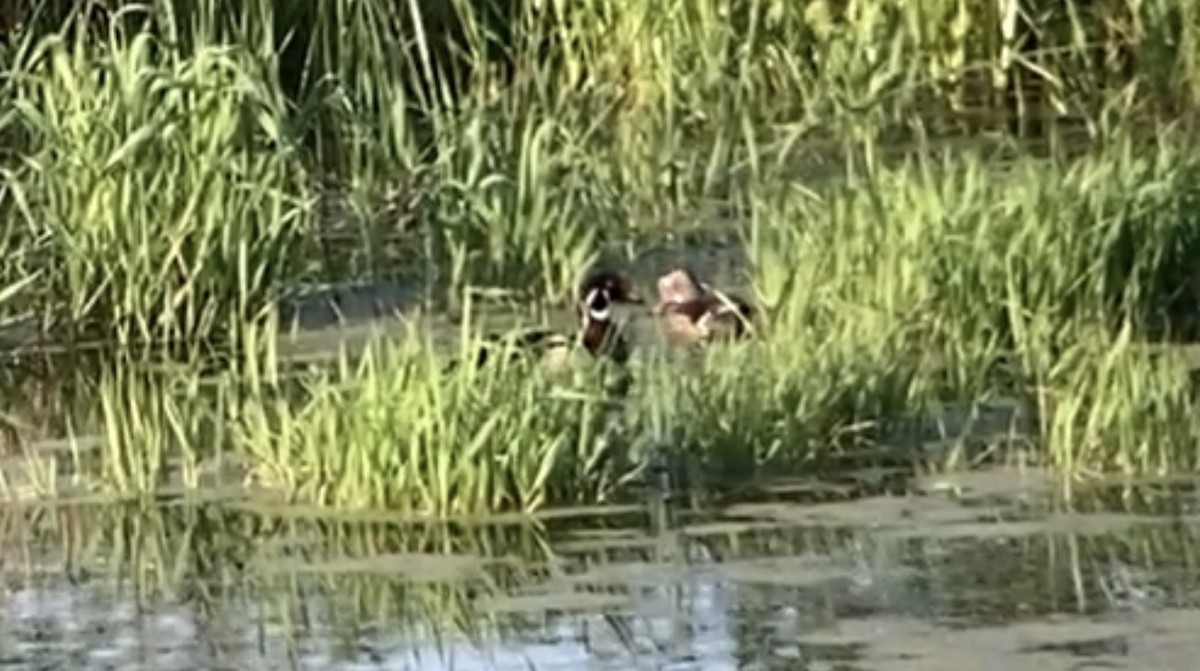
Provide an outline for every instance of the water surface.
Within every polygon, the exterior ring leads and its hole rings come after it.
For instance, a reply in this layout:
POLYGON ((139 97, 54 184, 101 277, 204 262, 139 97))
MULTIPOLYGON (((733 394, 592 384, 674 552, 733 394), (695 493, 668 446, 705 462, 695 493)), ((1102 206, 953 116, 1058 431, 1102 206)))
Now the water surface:
POLYGON ((1001 469, 916 478, 900 494, 873 494, 830 485, 818 495, 769 494, 699 510, 668 502, 547 512, 534 520, 441 524, 404 521, 384 511, 354 515, 268 504, 239 495, 198 505, 179 502, 150 509, 84 504, 3 510, 0 669, 836 669, 865 671, 1011 669, 1191 669, 1200 650, 1200 573, 1196 569, 1197 490, 1190 479, 1097 485, 1075 493, 1072 506, 1063 504, 1056 481, 1045 472, 1001 469))

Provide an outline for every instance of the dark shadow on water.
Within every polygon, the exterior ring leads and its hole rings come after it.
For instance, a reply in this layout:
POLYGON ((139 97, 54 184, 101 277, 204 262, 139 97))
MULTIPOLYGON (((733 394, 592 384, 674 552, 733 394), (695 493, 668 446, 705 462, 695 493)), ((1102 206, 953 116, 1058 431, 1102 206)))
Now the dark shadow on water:
POLYGON ((279 307, 279 320, 283 331, 324 329, 337 326, 356 325, 374 321, 391 319, 424 306, 422 289, 410 282, 382 281, 349 283, 326 287, 310 288, 294 292, 283 299, 279 307))

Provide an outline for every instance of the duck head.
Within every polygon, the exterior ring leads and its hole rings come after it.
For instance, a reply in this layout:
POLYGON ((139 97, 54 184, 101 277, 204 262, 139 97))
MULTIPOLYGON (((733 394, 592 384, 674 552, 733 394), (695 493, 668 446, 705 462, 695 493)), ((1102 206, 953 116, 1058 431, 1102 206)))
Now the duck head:
POLYGON ((640 302, 640 299, 630 300, 628 292, 620 294, 625 300, 617 300, 605 284, 590 289, 584 296, 579 307, 581 326, 581 341, 585 348, 594 356, 607 356, 620 364, 628 360, 629 352, 628 345, 612 317, 612 305, 617 302, 640 302))
POLYGON ((608 269, 601 269, 590 272, 581 282, 578 293, 578 299, 581 305, 588 303, 590 295, 596 291, 603 291, 606 295, 607 300, 613 303, 644 304, 644 300, 636 290, 631 280, 621 273, 608 269))
POLYGON ((694 303, 704 295, 706 287, 689 268, 677 267, 660 276, 657 282, 657 288, 659 300, 655 307, 655 312, 661 313, 669 306, 676 306, 694 303))

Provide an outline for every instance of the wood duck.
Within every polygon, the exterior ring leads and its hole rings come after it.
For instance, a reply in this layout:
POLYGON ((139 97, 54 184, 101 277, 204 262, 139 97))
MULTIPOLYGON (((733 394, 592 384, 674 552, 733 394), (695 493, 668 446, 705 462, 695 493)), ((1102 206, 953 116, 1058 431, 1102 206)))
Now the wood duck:
POLYGON ((664 321, 669 339, 681 344, 698 344, 722 337, 740 338, 750 334, 750 321, 754 310, 741 298, 727 294, 704 283, 688 268, 676 267, 659 277, 657 284, 659 301, 654 310, 664 321))
POLYGON ((627 277, 612 270, 602 269, 590 273, 579 285, 575 309, 580 328, 575 338, 543 328, 526 329, 503 335, 490 334, 476 357, 476 365, 482 365, 489 360, 490 352, 507 344, 511 345, 514 356, 519 356, 523 352, 537 352, 547 364, 554 367, 565 364, 575 344, 581 344, 588 353, 597 358, 606 358, 618 364, 627 363, 631 352, 630 345, 617 322, 613 318, 612 311, 614 304, 645 304, 627 277))

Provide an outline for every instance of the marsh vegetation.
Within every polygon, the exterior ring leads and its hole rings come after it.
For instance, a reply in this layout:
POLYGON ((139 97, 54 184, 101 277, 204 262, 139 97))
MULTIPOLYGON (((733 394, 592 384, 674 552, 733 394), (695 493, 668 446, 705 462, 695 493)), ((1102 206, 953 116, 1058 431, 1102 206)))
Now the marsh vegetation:
POLYGON ((767 474, 803 474, 871 462, 917 470, 995 460, 1049 465, 1066 481, 1105 473, 1144 474, 1194 470, 1198 454, 1189 347, 1198 306, 1200 168, 1188 114, 1200 94, 1196 15, 1171 3, 712 1, 496 4, 329 0, 304 10, 260 0, 233 7, 213 2, 46 3, 37 11, 5 10, 1 58, 0 311, 9 347, 5 494, 16 498, 94 494, 137 499, 234 485, 300 503, 454 516, 626 499, 668 474, 690 491, 728 494, 759 486, 767 474), (523 363, 447 368, 504 314, 504 322, 555 321, 587 266, 624 266, 649 287, 664 258, 699 263, 715 253, 728 272, 722 276, 761 307, 757 339, 682 355, 645 346, 630 365, 631 394, 612 398, 609 366, 589 363, 553 376, 523 363), (289 356, 294 307, 312 287, 352 281, 404 285, 403 317, 350 348, 330 334, 322 356, 289 356))
POLYGON ((0 612, 5 668, 517 668, 629 666, 927 668, 1184 668, 1195 656, 1197 379, 1200 302, 1200 170, 1193 116, 1200 94, 1200 17, 1189 3, 1067 0, 605 0, 229 2, 0 0, 0 612), (677 263, 756 306, 752 338, 699 348, 665 346, 647 309, 613 308, 635 345, 627 365, 587 356, 556 370, 494 348, 486 366, 469 366, 489 333, 542 325, 578 330, 577 282, 592 267, 625 270, 644 294, 677 263))

